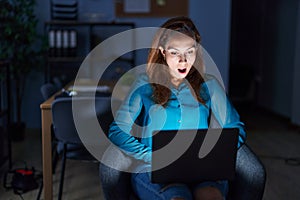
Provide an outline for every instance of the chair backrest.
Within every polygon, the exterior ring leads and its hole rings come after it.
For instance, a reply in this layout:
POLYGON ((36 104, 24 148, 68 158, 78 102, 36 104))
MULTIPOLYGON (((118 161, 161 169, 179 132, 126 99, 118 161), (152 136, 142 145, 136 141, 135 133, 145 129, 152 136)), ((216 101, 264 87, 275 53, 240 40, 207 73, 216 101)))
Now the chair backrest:
POLYGON ((86 128, 87 134, 88 134, 90 127, 91 121, 95 119, 95 112, 99 123, 101 128, 105 134, 108 132, 109 126, 113 120, 113 116, 111 108, 111 97, 62 97, 54 100, 52 104, 52 114, 54 130, 55 135, 57 139, 65 143, 81 144, 82 143, 80 139, 75 125, 74 120, 72 109, 72 103, 76 107, 77 113, 80 113, 79 120, 80 118, 80 127, 86 128), (95 109, 87 108, 91 105, 92 101, 95 101, 95 109))
POLYGON ((46 100, 50 98, 57 90, 57 88, 51 83, 46 83, 42 85, 40 89, 42 95, 44 100, 46 100))
POLYGON ((58 89, 62 89, 63 88, 63 84, 61 80, 57 77, 53 77, 53 82, 56 88, 58 89))

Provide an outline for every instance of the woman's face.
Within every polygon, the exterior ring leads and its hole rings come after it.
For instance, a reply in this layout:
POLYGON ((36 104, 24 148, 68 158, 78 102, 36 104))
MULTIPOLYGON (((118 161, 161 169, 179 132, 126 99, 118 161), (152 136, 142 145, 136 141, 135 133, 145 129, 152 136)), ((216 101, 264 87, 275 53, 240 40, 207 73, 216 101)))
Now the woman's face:
POLYGON ((169 71, 172 77, 172 83, 176 86, 178 86, 187 75, 189 72, 196 58, 196 44, 195 40, 190 37, 187 36, 182 34, 175 34, 169 39, 164 48, 163 47, 159 47, 160 51, 163 55, 169 68, 169 71))

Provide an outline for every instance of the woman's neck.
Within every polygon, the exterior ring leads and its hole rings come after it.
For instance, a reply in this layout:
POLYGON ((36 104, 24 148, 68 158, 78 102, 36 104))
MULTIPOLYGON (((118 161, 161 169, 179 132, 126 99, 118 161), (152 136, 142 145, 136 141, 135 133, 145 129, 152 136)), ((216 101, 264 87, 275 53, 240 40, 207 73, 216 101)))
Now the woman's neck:
POLYGON ((171 83, 175 86, 173 87, 178 88, 179 86, 183 81, 183 79, 180 79, 172 78, 171 83))

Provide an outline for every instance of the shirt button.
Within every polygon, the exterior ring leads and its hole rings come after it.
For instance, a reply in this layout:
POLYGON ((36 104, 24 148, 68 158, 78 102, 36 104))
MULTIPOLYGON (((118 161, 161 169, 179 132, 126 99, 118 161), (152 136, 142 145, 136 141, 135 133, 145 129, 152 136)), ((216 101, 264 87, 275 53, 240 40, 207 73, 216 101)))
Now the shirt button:
POLYGON ((181 120, 178 120, 178 123, 181 123, 181 120))

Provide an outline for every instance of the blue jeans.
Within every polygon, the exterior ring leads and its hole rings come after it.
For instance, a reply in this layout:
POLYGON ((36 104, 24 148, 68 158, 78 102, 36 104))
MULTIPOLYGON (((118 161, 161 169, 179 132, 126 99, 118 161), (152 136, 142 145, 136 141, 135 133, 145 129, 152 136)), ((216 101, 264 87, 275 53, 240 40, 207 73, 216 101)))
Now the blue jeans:
POLYGON ((228 190, 228 181, 208 182, 204 182, 199 184, 193 185, 182 184, 178 183, 170 184, 157 184, 151 183, 150 177, 150 173, 134 173, 131 178, 132 182, 132 186, 134 191, 141 199, 146 200, 168 200, 172 198, 182 198, 186 200, 193 200, 193 190, 202 187, 210 186, 215 187, 220 190, 224 197, 226 197, 228 190))

